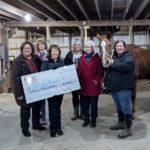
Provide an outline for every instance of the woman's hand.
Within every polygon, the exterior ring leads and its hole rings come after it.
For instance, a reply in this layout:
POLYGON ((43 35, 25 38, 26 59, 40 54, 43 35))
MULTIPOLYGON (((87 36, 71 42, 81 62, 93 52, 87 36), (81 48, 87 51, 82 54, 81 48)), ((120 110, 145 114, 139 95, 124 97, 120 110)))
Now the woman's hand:
POLYGON ((112 58, 110 62, 112 65, 114 61, 112 58))
POLYGON ((97 85, 99 83, 97 81, 93 80, 94 84, 97 85))

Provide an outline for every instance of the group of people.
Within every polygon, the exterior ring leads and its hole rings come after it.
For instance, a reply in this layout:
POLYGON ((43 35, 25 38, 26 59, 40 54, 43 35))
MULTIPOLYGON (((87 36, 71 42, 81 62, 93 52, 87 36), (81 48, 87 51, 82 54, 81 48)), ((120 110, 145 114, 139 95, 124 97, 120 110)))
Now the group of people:
MULTIPOLYGON (((47 70, 56 69, 65 66, 73 64, 76 66, 77 73, 79 80, 81 88, 80 90, 72 92, 72 99, 74 114, 71 120, 83 119, 82 127, 87 127, 89 124, 91 128, 95 128, 98 115, 98 99, 101 92, 101 84, 103 80, 107 87, 112 92, 112 96, 116 105, 117 110, 119 119, 117 125, 111 126, 111 130, 125 129, 120 133, 119 133, 117 137, 124 138, 132 135, 131 127, 132 123, 132 114, 130 104, 131 96, 131 92, 134 86, 134 80, 133 76, 134 62, 132 55, 126 50, 126 45, 124 41, 117 41, 114 46, 115 51, 110 67, 106 69, 103 68, 101 58, 98 53, 95 52, 95 46, 94 41, 90 40, 85 43, 85 50, 82 50, 80 40, 76 39, 73 44, 73 50, 69 51, 66 56, 64 60, 61 59, 61 51, 58 45, 51 45, 49 49, 44 41, 38 41, 36 52, 32 43, 27 41, 22 44, 20 50, 21 54, 16 58, 13 64, 12 75, 13 90, 16 101, 20 108, 21 127, 23 135, 27 137, 31 136, 29 129, 30 110, 32 109, 32 128, 38 130, 42 131, 47 129, 43 125, 47 124, 46 120, 45 111, 45 104, 46 100, 43 100, 29 104, 27 104, 21 81, 21 76, 47 70), (104 77, 104 72, 107 72, 105 78, 104 77), (128 81, 128 84, 125 83, 128 81)), ((47 99, 48 103, 49 118, 50 124, 49 128, 51 137, 55 137, 58 135, 64 135, 61 126, 61 106, 63 98, 63 94, 54 96, 47 99)))

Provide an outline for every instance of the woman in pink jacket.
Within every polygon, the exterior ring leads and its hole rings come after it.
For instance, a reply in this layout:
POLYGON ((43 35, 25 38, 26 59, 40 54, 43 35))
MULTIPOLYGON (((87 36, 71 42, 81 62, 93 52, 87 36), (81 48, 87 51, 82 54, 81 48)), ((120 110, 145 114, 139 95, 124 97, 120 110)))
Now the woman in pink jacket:
POLYGON ((81 87, 80 94, 83 100, 83 108, 84 118, 84 122, 82 125, 83 127, 87 127, 89 123, 91 128, 95 128, 96 126, 96 120, 98 112, 98 97, 101 93, 101 81, 104 72, 101 64, 101 60, 98 54, 94 52, 94 45, 95 45, 93 41, 89 40, 90 41, 87 41, 85 46, 86 46, 85 54, 80 58, 78 68, 78 74, 81 87))

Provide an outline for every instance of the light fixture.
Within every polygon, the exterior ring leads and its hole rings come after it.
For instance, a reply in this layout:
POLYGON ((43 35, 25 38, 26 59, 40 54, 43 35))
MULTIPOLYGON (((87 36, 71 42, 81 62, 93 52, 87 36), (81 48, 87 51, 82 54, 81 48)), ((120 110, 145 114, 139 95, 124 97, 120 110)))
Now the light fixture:
POLYGON ((24 17, 27 22, 28 22, 32 19, 31 18, 30 14, 26 14, 24 17))

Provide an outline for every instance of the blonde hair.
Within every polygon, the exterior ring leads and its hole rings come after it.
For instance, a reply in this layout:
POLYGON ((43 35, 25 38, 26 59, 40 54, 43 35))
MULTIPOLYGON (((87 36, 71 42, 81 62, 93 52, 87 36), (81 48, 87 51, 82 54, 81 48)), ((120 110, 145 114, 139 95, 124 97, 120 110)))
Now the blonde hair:
POLYGON ((37 41, 36 48, 37 51, 40 51, 39 46, 40 44, 44 44, 45 45, 45 49, 49 48, 47 47, 47 43, 43 40, 41 39, 37 41))

